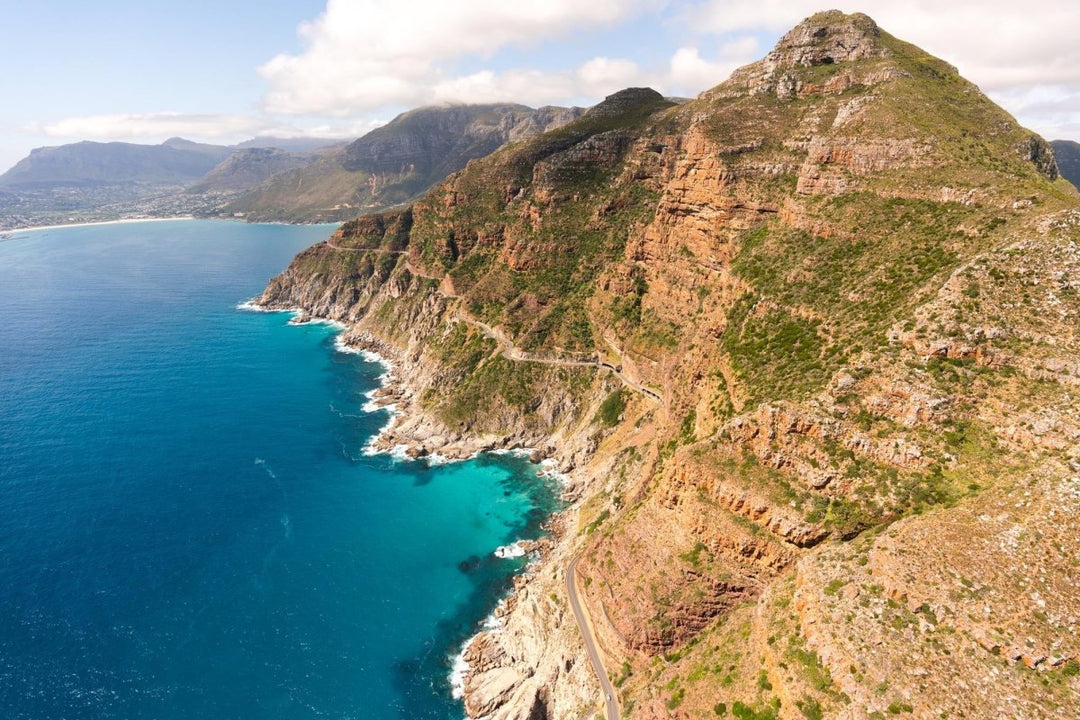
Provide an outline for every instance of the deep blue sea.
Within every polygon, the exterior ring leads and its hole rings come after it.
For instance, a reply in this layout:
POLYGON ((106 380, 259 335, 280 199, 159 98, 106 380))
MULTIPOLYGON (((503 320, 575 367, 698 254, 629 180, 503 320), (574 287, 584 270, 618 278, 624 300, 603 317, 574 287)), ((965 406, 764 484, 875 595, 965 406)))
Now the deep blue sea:
POLYGON ((328 226, 249 225, 220 221, 171 221, 22 232, 0 244, 0 718, 47 719, 462 718, 461 706, 450 697, 448 659, 492 609, 524 561, 494 557, 497 547, 541 532, 539 524, 554 507, 557 489, 525 460, 502 455, 435 467, 360 452, 387 419, 385 412, 365 413, 363 393, 376 387, 382 366, 334 349, 334 329, 324 325, 288 326, 289 315, 237 311, 302 248, 327 236, 328 226))

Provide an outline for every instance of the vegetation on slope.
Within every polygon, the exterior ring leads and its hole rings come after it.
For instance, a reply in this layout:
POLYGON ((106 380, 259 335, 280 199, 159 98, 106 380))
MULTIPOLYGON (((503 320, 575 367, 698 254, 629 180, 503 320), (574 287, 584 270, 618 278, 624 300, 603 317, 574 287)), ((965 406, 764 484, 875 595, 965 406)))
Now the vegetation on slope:
MULTIPOLYGON (((1007 684, 1026 713, 1061 718, 1062 699, 1080 690, 1065 680, 1044 700, 1031 690, 1045 684, 1031 667, 1063 667, 1077 651, 1058 616, 1044 610, 1030 647, 1020 647, 1010 619, 937 578, 923 608, 904 599, 927 594, 902 568, 935 555, 951 521, 978 527, 972 508, 1004 508, 1001 492, 1073 497, 1055 483, 1080 468, 1074 386, 1080 345, 1080 214, 1074 189, 1060 177, 1047 144, 1021 127, 946 64, 882 32, 867 17, 825 13, 800 24, 768 56, 697 99, 677 108, 640 88, 617 94, 572 124, 474 161, 408 209, 350 222, 319 258, 384 258, 377 296, 349 269, 345 309, 441 368, 420 401, 450 429, 574 433, 599 466, 578 520, 586 600, 604 643, 627 660, 614 679, 630 717, 825 717, 845 709, 856 716, 940 712, 958 687, 990 676, 1007 684), (878 670, 906 654, 936 670, 935 684, 898 670, 886 681, 878 670), (579 366, 527 362, 501 351, 510 346, 552 359, 588 361, 579 366), (949 653, 964 657, 962 667, 945 666, 949 653), (940 637, 924 629, 947 617, 940 637)), ((980 579, 964 586, 1000 593, 1020 580, 1022 562, 1036 562, 1047 578, 1072 578, 1065 554, 976 567, 980 579)), ((1008 517, 1022 537, 1050 531, 1038 515, 1017 511, 1008 517)), ((1049 579, 1037 597, 1064 614, 1070 597, 1049 579)), ((963 695, 967 716, 990 713, 977 694, 963 695)), ((307 258, 309 277, 336 272, 307 258)), ((1076 528, 1080 513, 1069 510, 1064 526, 1076 528)))

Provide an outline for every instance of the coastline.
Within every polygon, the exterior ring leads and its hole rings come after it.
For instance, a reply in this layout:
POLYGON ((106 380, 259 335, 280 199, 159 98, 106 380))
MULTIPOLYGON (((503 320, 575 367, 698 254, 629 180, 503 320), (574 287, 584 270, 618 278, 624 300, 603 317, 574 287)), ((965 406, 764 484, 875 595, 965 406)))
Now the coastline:
POLYGON ((501 561, 527 557, 526 565, 519 574, 513 576, 513 586, 498 599, 494 608, 458 646, 456 653, 447 656, 447 680, 452 698, 462 703, 465 719, 476 716, 470 712, 470 685, 474 675, 484 670, 486 652, 491 638, 503 634, 507 618, 516 605, 525 587, 548 565, 545 561, 560 547, 572 502, 568 496, 571 485, 569 476, 558 468, 555 457, 544 457, 540 449, 525 447, 500 447, 489 440, 467 439, 429 448, 430 438, 416 439, 411 432, 404 435, 396 432, 411 416, 421 428, 425 422, 423 410, 413 407, 415 395, 395 368, 395 363, 387 355, 395 354, 388 345, 370 334, 353 329, 340 332, 335 339, 335 349, 340 352, 362 355, 368 361, 380 363, 386 370, 379 378, 380 386, 368 392, 364 411, 388 410, 388 420, 365 445, 363 451, 365 455, 386 454, 398 461, 421 461, 433 466, 468 460, 484 454, 517 456, 527 458, 540 467, 536 474, 554 478, 558 484, 559 497, 567 506, 552 512, 543 523, 545 534, 536 540, 519 539, 495 549, 492 554, 501 561))
POLYGON ((113 225, 190 220, 199 219, 194 216, 177 216, 173 217, 133 218, 100 221, 56 224, 13 228, 1 231, 5 234, 9 234, 44 231, 80 227, 93 227, 107 225, 113 225))
MULTIPOLYGON (((14 236, 19 233, 45 231, 70 228, 143 223, 151 223, 175 221, 210 220, 229 222, 248 222, 240 219, 224 217, 202 217, 191 215, 178 216, 135 218, 126 218, 111 220, 92 221, 43 225, 38 225, 0 229, 0 235, 9 235, 14 236)), ((263 221, 249 224, 290 226, 299 224, 304 225, 340 225, 342 222, 308 223, 293 223, 277 221, 263 221)))
POLYGON ((567 667, 574 666, 573 678, 565 689, 566 697, 588 702, 596 681, 589 670, 582 674, 577 671, 581 640, 575 624, 548 626, 539 603, 555 603, 552 587, 561 587, 563 568, 572 548, 568 542, 583 490, 582 480, 569 475, 585 459, 571 447, 562 447, 554 437, 535 438, 517 434, 469 436, 448 429, 419 406, 416 387, 424 370, 402 350, 351 324, 310 315, 303 308, 262 304, 258 297, 237 305, 238 309, 259 312, 293 312, 292 324, 323 322, 342 329, 333 340, 336 351, 363 356, 385 367, 378 387, 366 393, 365 411, 388 410, 389 418, 362 450, 367 455, 386 454, 399 461, 420 460, 433 465, 472 459, 483 453, 519 455, 542 467, 537 472, 556 479, 562 507, 550 514, 543 524, 545 535, 537 540, 521 539, 496 549, 492 554, 502 559, 528 556, 527 563, 489 615, 479 623, 453 654, 446 655, 446 678, 452 698, 463 703, 464 718, 502 717, 506 710, 531 706, 548 696, 545 687, 567 667), (491 677, 517 677, 511 689, 493 692, 491 677), (505 652, 506 643, 525 653, 513 660, 505 652), (540 668, 552 653, 563 658, 549 667, 540 668))

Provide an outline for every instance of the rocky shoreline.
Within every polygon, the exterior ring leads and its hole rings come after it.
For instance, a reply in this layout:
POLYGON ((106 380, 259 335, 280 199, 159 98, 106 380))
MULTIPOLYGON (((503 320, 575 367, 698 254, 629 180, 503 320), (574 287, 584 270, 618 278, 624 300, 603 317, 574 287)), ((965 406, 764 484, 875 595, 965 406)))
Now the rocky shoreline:
POLYGON ((440 461, 493 450, 532 448, 572 478, 556 537, 499 612, 498 623, 469 642, 461 691, 469 718, 545 720, 595 715, 602 696, 568 597, 567 570, 579 571, 581 600, 622 709, 644 719, 739 716, 857 718, 881 715, 1074 718, 1080 680, 1076 635, 1078 439, 1075 359, 1080 351, 1076 195, 1058 179, 1050 150, 942 61, 882 31, 871 18, 832 11, 813 16, 788 33, 767 56, 691 102, 671 108, 656 92, 635 87, 612 95, 567 130, 474 162, 409 208, 346 222, 331 240, 302 251, 262 294, 265 306, 297 306, 344 323, 343 342, 381 354, 394 368, 372 403, 399 411, 371 448, 440 461))
POLYGON ((293 323, 328 322, 344 327, 336 342, 339 350, 369 355, 386 367, 381 386, 369 394, 371 409, 392 408, 393 418, 368 444, 364 452, 393 454, 415 459, 465 460, 484 452, 525 451, 533 463, 543 463, 563 477, 562 497, 567 506, 544 522, 548 535, 536 541, 520 541, 521 548, 532 558, 524 572, 514 577, 514 587, 477 632, 463 644, 454 674, 459 676, 455 695, 459 692, 469 719, 512 720, 561 716, 570 710, 593 706, 602 697, 584 650, 580 634, 563 596, 564 572, 576 549, 571 541, 586 484, 581 471, 592 457, 581 449, 556 445, 551 439, 519 432, 473 436, 451 431, 421 408, 418 397, 423 369, 409 353, 365 330, 338 320, 317 316, 301 308, 285 307, 256 299, 247 304, 252 310, 296 312, 293 323))
POLYGON ((377 408, 393 407, 394 419, 368 445, 375 452, 402 452, 411 459, 438 456, 451 460, 465 460, 480 453, 504 450, 528 452, 531 462, 538 464, 544 461, 554 462, 557 471, 564 475, 575 468, 574 457, 561 457, 555 447, 544 438, 523 433, 471 435, 448 430, 443 423, 429 416, 419 404, 414 385, 407 381, 410 373, 404 369, 409 360, 401 350, 365 331, 350 328, 341 334, 341 345, 354 351, 371 353, 388 367, 383 385, 370 394, 371 405, 377 408))

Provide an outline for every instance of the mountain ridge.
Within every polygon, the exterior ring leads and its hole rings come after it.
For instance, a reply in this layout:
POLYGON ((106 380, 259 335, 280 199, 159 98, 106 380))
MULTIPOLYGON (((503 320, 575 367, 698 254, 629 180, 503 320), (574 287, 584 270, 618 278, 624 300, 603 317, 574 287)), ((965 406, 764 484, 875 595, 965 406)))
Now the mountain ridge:
POLYGON ((158 145, 87 142, 37 149, 0 178, 0 186, 9 190, 0 200, 0 228, 130 217, 186 215, 294 222, 338 221, 412 200, 445 176, 506 143, 520 140, 565 123, 585 110, 550 106, 535 109, 522 105, 503 103, 483 105, 445 105, 416 108, 350 143, 302 139, 256 138, 234 146, 210 146, 174 137, 158 145))
POLYGON ((453 172, 461 169, 470 160, 485 156, 502 145, 560 125, 584 112, 577 108, 544 107, 535 109, 515 104, 465 104, 422 107, 404 113, 344 147, 339 153, 325 155, 313 164, 276 175, 224 208, 225 214, 242 214, 247 219, 301 221, 347 219, 363 212, 408 202, 453 172))
POLYGON ((29 185, 96 183, 168 183, 179 184, 199 178, 225 159, 231 151, 223 146, 208 145, 174 138, 157 145, 142 145, 133 143, 84 141, 65 145, 36 148, 0 177, 0 186, 8 188, 29 185))
POLYGON ((346 222, 330 240, 307 249, 268 286, 259 302, 344 322, 346 342, 377 349, 393 362, 396 381, 380 395, 405 410, 379 443, 456 456, 499 447, 534 447, 568 473, 568 510, 553 520, 553 540, 501 611, 499 632, 480 632, 466 648, 465 709, 471 718, 571 717, 597 709, 602 699, 564 595, 570 565, 624 715, 643 718, 740 717, 1070 717, 1080 697, 1074 557, 1080 521, 1080 415, 1071 389, 1080 382, 1080 251, 1080 195, 1060 176, 1049 143, 1023 128, 946 63, 888 34, 868 17, 832 11, 811 16, 786 34, 768 55, 687 104, 671 105, 643 91, 609 114, 596 113, 474 161, 408 207, 346 222))

